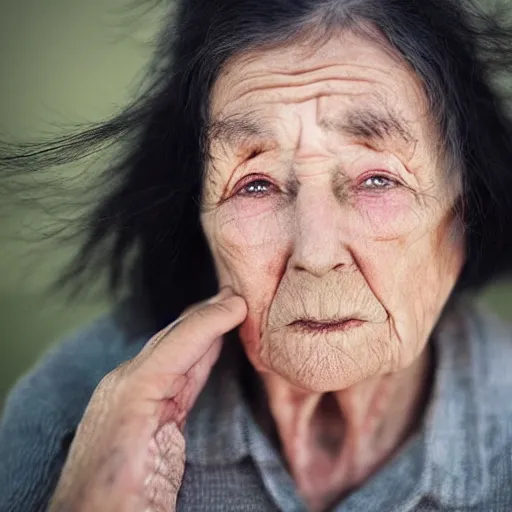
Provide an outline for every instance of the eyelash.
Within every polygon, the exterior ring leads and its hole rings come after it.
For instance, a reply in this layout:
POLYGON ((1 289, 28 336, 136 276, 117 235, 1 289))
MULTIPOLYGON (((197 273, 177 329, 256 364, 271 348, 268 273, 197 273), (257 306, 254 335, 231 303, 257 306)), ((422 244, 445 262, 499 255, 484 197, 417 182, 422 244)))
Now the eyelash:
MULTIPOLYGON (((383 174, 373 174, 373 175, 365 177, 357 187, 364 190, 377 191, 382 191, 401 185, 398 181, 391 178, 383 174), (386 184, 380 186, 370 185, 365 187, 364 183, 371 180, 385 180, 386 184)), ((262 197, 268 195, 269 191, 263 191, 259 190, 254 192, 247 192, 248 187, 263 183, 267 184, 267 188, 276 187, 273 183, 267 179, 262 177, 258 177, 249 181, 247 181, 237 188, 237 190, 233 195, 240 195, 250 197, 262 197)))

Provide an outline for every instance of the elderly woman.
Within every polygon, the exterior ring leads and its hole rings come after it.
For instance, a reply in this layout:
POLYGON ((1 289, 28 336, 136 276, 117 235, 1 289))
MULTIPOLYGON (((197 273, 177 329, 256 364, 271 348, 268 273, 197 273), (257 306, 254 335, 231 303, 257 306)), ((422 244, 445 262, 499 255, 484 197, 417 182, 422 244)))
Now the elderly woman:
POLYGON ((130 282, 130 298, 109 315, 54 350, 12 390, 0 427, 0 510, 68 512, 271 511, 512 511, 512 332, 473 303, 474 292, 512 268, 512 123, 493 85, 494 71, 509 63, 511 32, 476 8, 445 0, 183 0, 172 14, 177 29, 164 28, 149 87, 133 105, 103 125, 62 140, 41 153, 19 152, 6 159, 31 168, 68 159, 113 139, 130 141, 130 148, 108 171, 104 185, 112 184, 91 220, 92 231, 76 261, 75 270, 95 269, 102 249, 109 254, 113 286, 130 282))

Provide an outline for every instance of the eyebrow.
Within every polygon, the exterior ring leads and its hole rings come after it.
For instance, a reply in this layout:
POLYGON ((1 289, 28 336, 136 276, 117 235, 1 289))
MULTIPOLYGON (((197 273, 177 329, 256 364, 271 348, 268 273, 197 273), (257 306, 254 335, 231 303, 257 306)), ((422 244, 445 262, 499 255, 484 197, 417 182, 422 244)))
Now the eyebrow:
POLYGON ((214 120, 210 122, 207 128, 207 140, 210 143, 214 141, 224 143, 233 146, 237 146, 245 142, 250 141, 275 138, 274 134, 270 128, 262 123, 253 113, 238 113, 225 118, 214 120))
POLYGON ((318 123, 325 131, 332 131, 353 137, 368 142, 373 142, 399 139, 405 144, 410 145, 414 140, 411 129, 407 122, 394 112, 388 109, 377 109, 376 108, 356 108, 345 113, 341 116, 324 118, 318 123))
MULTIPOLYGON (((319 126, 327 132, 336 132, 369 143, 373 143, 389 141, 400 141, 408 146, 415 140, 407 122, 394 112, 388 109, 366 107, 366 108, 357 107, 350 110, 340 115, 322 118, 319 122, 319 126)), ((226 143, 231 146, 236 146, 251 141, 275 139, 275 135, 270 127, 264 123, 253 113, 243 113, 212 121, 207 130, 207 140, 211 143, 212 141, 226 143)))

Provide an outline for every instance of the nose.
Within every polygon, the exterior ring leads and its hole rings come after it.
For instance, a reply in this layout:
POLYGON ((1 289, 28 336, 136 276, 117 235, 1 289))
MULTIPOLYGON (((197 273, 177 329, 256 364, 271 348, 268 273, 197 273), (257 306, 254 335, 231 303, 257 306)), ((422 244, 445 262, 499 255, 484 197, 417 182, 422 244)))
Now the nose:
POLYGON ((344 232, 342 207, 336 200, 332 191, 322 190, 320 188, 308 190, 302 187, 296 198, 295 221, 295 231, 293 251, 289 262, 295 270, 308 272, 317 277, 321 277, 333 270, 337 270, 353 264, 353 258, 348 246, 344 232))

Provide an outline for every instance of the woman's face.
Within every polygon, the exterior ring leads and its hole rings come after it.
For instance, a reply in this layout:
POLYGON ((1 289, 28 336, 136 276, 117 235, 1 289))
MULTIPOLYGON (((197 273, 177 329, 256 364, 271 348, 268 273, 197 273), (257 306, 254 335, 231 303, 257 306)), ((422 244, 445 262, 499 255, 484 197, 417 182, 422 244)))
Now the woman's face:
POLYGON ((202 221, 221 285, 229 285, 247 300, 249 314, 238 332, 250 359, 258 371, 274 373, 303 388, 319 392, 341 390, 369 377, 404 369, 421 353, 459 274, 464 259, 462 230, 452 210, 460 189, 457 179, 447 179, 424 93, 414 73, 381 46, 348 31, 315 49, 302 44, 241 57, 227 66, 215 84, 211 100, 211 152, 204 189, 202 221))

